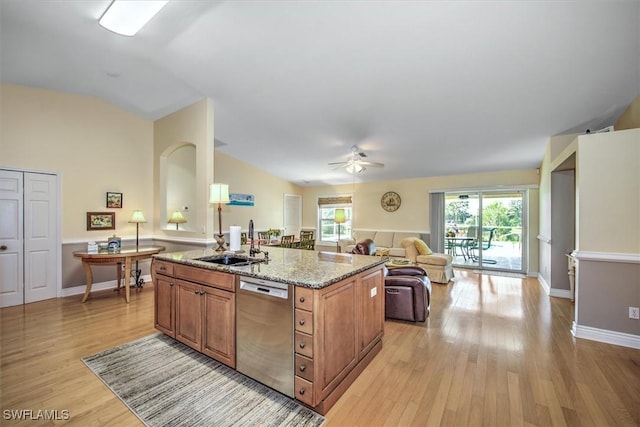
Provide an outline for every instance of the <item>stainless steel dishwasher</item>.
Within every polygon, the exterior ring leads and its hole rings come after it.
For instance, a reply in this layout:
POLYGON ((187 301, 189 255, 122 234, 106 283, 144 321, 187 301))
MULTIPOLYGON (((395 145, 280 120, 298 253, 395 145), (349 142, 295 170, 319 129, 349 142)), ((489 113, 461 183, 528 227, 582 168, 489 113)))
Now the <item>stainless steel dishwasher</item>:
POLYGON ((236 370, 290 397, 294 397, 294 361, 293 340, 294 330, 293 307, 293 286, 289 285, 245 276, 240 276, 236 286, 236 370))

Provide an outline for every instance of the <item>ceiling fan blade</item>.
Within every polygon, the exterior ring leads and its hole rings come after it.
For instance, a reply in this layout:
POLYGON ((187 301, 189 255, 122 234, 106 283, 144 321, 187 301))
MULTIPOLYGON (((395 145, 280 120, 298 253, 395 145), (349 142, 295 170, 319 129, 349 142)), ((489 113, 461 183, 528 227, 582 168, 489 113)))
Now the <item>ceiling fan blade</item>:
POLYGON ((345 166, 353 162, 349 161, 345 161, 347 162, 333 162, 327 164, 330 166, 345 166))
POLYGON ((384 164, 382 163, 377 162, 361 161, 359 161, 355 162, 363 166, 372 167, 384 167, 384 164))

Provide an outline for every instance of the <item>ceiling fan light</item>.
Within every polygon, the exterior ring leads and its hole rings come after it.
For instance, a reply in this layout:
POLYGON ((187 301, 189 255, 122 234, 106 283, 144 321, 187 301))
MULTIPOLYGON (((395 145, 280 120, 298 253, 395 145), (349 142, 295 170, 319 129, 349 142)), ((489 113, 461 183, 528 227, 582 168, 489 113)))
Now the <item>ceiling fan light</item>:
POLYGON ((99 21, 100 25, 109 30, 118 34, 126 36, 133 36, 163 8, 168 2, 168 0, 147 0, 143 1, 137 0, 131 0, 127 1, 119 0, 114 0, 105 12, 99 21))
POLYGON ((348 173, 355 174, 363 172, 366 168, 363 166, 357 163, 351 163, 345 168, 348 173))

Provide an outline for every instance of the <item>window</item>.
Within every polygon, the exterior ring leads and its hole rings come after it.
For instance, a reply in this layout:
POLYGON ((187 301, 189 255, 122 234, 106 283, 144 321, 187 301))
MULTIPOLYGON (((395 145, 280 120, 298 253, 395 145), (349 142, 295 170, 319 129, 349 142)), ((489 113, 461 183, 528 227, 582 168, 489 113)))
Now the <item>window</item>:
POLYGON ((333 197, 322 197, 318 199, 318 220, 319 240, 325 242, 337 242, 339 238, 351 237, 352 210, 352 200, 351 196, 335 196, 333 197), (339 224, 334 221, 336 209, 344 209, 346 219, 345 223, 339 224))

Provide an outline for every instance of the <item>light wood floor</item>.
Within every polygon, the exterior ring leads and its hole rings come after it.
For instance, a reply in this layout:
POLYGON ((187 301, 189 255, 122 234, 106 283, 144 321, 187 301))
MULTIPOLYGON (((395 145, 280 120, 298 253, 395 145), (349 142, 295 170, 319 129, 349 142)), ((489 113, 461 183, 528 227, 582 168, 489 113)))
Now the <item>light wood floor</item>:
MULTIPOLYGON (((456 281, 445 286, 434 284, 431 314, 426 323, 385 322, 384 348, 327 415, 326 426, 432 426, 521 425, 538 426, 561 425, 613 426, 640 425, 640 351, 573 338, 570 331, 574 307, 568 300, 548 297, 542 293, 536 280, 490 276, 458 271, 456 281)), ((21 423, 4 420, 5 410, 69 410, 70 419, 66 425, 91 426, 140 426, 138 419, 85 367, 80 358, 153 333, 153 287, 148 283, 142 292, 133 292, 129 306, 112 291, 95 292, 86 304, 80 304, 81 295, 0 310, 1 330, 1 425, 54 425, 43 421, 21 423)))

